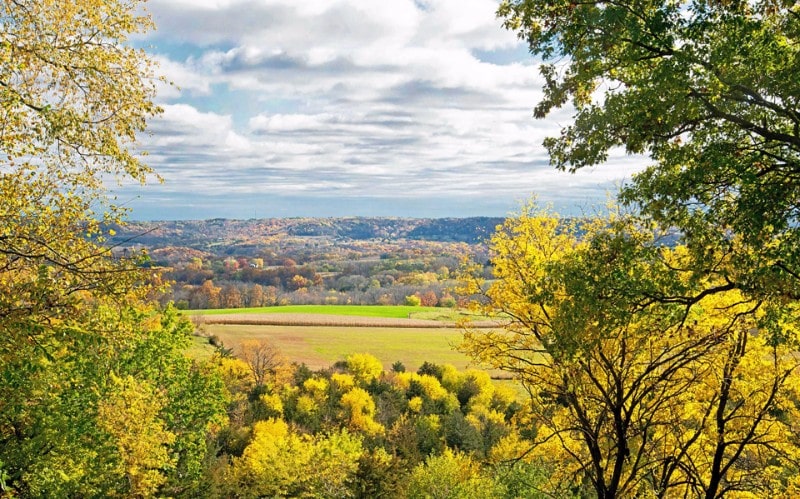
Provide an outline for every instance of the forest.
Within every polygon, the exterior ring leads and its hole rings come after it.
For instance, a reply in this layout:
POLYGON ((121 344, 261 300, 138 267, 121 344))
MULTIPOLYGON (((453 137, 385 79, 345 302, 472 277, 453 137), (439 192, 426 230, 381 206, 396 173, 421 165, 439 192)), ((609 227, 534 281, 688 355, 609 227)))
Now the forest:
POLYGON ((144 183, 154 175, 136 146, 149 121, 163 111, 156 103, 157 62, 131 40, 154 27, 140 0, 44 0, 0 3, 0 332, 0 498, 59 497, 796 497, 800 494, 800 355, 800 128, 798 62, 800 58, 800 4, 785 0, 586 2, 563 0, 503 0, 497 8, 498 21, 526 42, 544 81, 533 115, 541 119, 560 109, 571 109, 570 121, 543 143, 554 168, 570 171, 603 166, 613 152, 635 154, 649 165, 621 188, 616 203, 596 217, 571 221, 533 201, 495 226, 484 242, 461 233, 446 241, 431 241, 437 223, 411 233, 376 235, 363 252, 355 249, 373 221, 356 221, 349 236, 313 225, 276 232, 276 244, 342 239, 335 258, 314 260, 315 251, 262 253, 217 254, 183 243, 177 254, 145 248, 146 228, 126 247, 113 238, 126 226, 127 209, 108 190, 108 181, 144 183), (254 286, 275 287, 275 298, 317 293, 319 297, 358 301, 372 290, 410 285, 391 300, 433 290, 444 281, 455 303, 498 324, 484 329, 465 323, 458 348, 481 366, 513 377, 512 385, 495 384, 484 370, 457 370, 432 359, 410 372, 400 361, 386 367, 368 352, 352 352, 328 368, 313 370, 286 357, 269 342, 242 342, 233 349, 221 344, 206 358, 188 355, 194 326, 178 307, 218 306, 224 285, 252 298, 254 286), (202 304, 194 286, 210 291, 202 304))
POLYGON ((285 219, 139 222, 113 226, 115 234, 108 242, 117 257, 147 251, 147 265, 160 270, 162 278, 172 286, 160 299, 163 304, 172 301, 181 309, 230 308, 314 304, 400 305, 408 303, 452 308, 457 304, 452 292, 457 271, 465 259, 488 262, 488 239, 503 218, 430 219, 373 218, 353 218, 341 219, 285 219))

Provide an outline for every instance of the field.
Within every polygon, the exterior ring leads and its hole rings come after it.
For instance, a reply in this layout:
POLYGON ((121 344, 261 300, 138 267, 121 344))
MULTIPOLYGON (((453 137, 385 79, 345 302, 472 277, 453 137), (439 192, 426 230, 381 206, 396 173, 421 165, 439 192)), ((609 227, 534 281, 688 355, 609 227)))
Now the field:
MULTIPOLYGON (((263 338, 271 340, 290 361, 305 363, 313 369, 325 368, 353 353, 369 353, 377 357, 388 371, 394 362, 400 361, 410 370, 416 370, 425 361, 441 364, 451 364, 460 369, 472 366, 469 358, 455 349, 461 339, 461 330, 455 327, 455 320, 465 316, 454 310, 428 307, 382 306, 291 306, 201 311, 186 312, 194 321, 200 323, 205 335, 218 337, 226 347, 236 349, 242 340, 263 338)), ((205 337, 197 337, 189 355, 200 357, 210 355, 213 350, 205 337)))
MULTIPOLYGON (((242 309, 191 311, 184 312, 200 326, 205 336, 215 336, 227 347, 236 350, 242 340, 269 339, 291 362, 304 363, 314 370, 326 368, 354 353, 370 353, 383 362, 384 370, 389 370, 396 361, 401 361, 407 370, 416 370, 426 361, 438 364, 450 364, 459 369, 475 367, 470 358, 455 349, 463 336, 455 321, 470 315, 456 310, 430 307, 389 306, 310 305, 306 306, 282 306, 242 309)), ((188 355, 199 358, 210 356, 214 352, 206 337, 196 337, 188 355)), ((497 322, 478 317, 474 324, 479 327, 497 327, 497 322)), ((489 371, 496 378, 507 378, 507 374, 496 371, 489 371)))
POLYGON ((207 333, 215 335, 227 346, 235 349, 243 339, 270 339, 286 357, 295 362, 303 362, 313 369, 325 368, 353 353, 369 353, 377 357, 388 371, 394 362, 399 360, 410 370, 416 370, 425 361, 451 364, 461 369, 470 365, 469 358, 453 349, 462 340, 460 331, 453 328, 416 328, 360 327, 354 328, 323 326, 275 326, 253 325, 225 325, 211 324, 206 326, 207 333))
POLYGON ((453 310, 434 307, 397 306, 365 305, 288 305, 286 306, 277 306, 252 308, 194 310, 185 312, 189 315, 221 315, 250 313, 265 314, 316 314, 368 317, 403 318, 417 318, 452 317, 460 315, 453 310))

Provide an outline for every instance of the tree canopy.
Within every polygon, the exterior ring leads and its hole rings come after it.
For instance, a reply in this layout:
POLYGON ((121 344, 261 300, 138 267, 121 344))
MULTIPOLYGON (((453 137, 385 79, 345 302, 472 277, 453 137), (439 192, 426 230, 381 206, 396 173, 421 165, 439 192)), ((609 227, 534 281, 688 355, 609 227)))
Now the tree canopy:
MULTIPOLYGON (((636 205, 665 226, 680 227, 692 250, 726 252, 731 232, 741 238, 758 256, 741 255, 741 260, 726 277, 742 289, 797 297, 800 268, 798 210, 800 203, 800 83, 796 77, 800 46, 800 7, 794 1, 774 0, 744 1, 637 1, 506 0, 497 11, 507 26, 528 42, 531 52, 543 59, 544 97, 534 111, 539 118, 569 103, 575 108, 574 122, 544 142, 555 167, 572 170, 605 162, 614 148, 624 148, 628 153, 647 154, 654 163, 623 190, 622 201, 636 205)), ((714 267, 715 255, 706 254, 705 269, 714 267)))
POLYGON ((142 181, 150 171, 135 149, 136 136, 159 110, 153 101, 155 90, 152 62, 143 52, 125 45, 130 35, 152 27, 138 0, 4 1, 0 7, 0 280, 0 492, 14 497, 150 496, 158 491, 173 496, 198 491, 208 431, 224 411, 222 383, 198 369, 183 354, 191 327, 170 308, 159 310, 150 300, 159 287, 158 277, 138 266, 138 257, 117 259, 104 243, 108 222, 120 221, 123 211, 106 195, 105 182, 142 181))
POLYGON ((496 331, 468 330, 462 348, 476 359, 514 374, 530 391, 531 426, 536 436, 525 456, 550 464, 556 471, 551 476, 553 490, 570 489, 589 483, 597 497, 679 496, 721 497, 732 492, 765 495, 794 493, 798 449, 791 430, 797 419, 798 384, 796 351, 798 343, 797 307, 791 302, 748 298, 736 289, 724 289, 713 274, 700 278, 693 272, 692 253, 682 246, 670 247, 660 243, 657 232, 629 215, 602 219, 578 227, 566 225, 547 213, 529 210, 507 221, 492 239, 494 278, 489 287, 480 280, 467 282, 470 293, 485 292, 484 312, 497 315, 504 326, 496 331), (695 296, 692 300, 670 299, 666 296, 695 296))

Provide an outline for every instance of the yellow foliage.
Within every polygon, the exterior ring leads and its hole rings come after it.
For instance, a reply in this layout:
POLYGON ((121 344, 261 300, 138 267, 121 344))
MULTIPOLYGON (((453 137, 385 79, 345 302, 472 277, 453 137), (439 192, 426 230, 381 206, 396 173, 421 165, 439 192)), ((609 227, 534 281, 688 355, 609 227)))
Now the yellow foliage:
POLYGON ((450 391, 457 391, 463 381, 464 375, 454 366, 450 364, 443 364, 441 367, 441 384, 450 391))
POLYGON ((315 378, 310 378, 304 381, 303 386, 304 389, 316 402, 321 403, 327 400, 328 394, 329 384, 328 380, 324 378, 314 377, 315 378))
POLYGON ((268 410, 275 416, 280 417, 283 413, 283 404, 281 398, 278 394, 263 394, 259 397, 261 401, 268 410))
POLYGON ((213 361, 217 372, 220 374, 225 385, 231 393, 243 393, 248 391, 252 388, 251 373, 249 367, 245 362, 237 358, 216 356, 213 361))
POLYGON ((288 496, 299 477, 297 470, 304 468, 310 459, 313 449, 308 438, 299 436, 289 431, 287 424, 283 420, 257 421, 253 427, 253 438, 240 457, 233 459, 226 473, 225 479, 229 486, 243 496, 288 496))
POLYGON ((529 451, 533 445, 531 441, 521 438, 517 431, 513 431, 503 437, 490 449, 488 457, 491 464, 498 464, 515 460, 524 456, 525 459, 530 460, 529 451))
POLYGON ((355 387, 341 397, 340 403, 344 410, 345 418, 349 421, 349 425, 351 429, 364 432, 370 435, 376 435, 384 432, 383 426, 378 423, 373 419, 376 409, 375 402, 365 390, 355 387))
POLYGON ((468 455, 454 452, 446 448, 442 454, 429 456, 424 463, 417 466, 412 472, 409 478, 408 497, 413 498, 442 498, 455 499, 468 497, 472 499, 492 499, 499 496, 500 490, 491 478, 483 474, 478 463, 468 455))
POLYGON ((344 431, 317 438, 306 435, 299 435, 292 431, 284 421, 273 419, 254 423, 253 438, 240 457, 233 458, 224 478, 230 496, 244 497, 343 497, 347 495, 346 482, 357 470, 359 457, 363 451, 360 439, 344 431))
POLYGON ((170 456, 169 447, 175 440, 175 435, 165 429, 163 421, 158 417, 165 401, 151 387, 129 376, 124 378, 112 377, 112 381, 116 386, 110 397, 103 400, 98 408, 98 425, 114 437, 121 461, 118 469, 113 471, 124 476, 131 487, 122 494, 127 496, 152 497, 166 478, 161 471, 174 464, 174 457, 170 456))
POLYGON ((312 415, 318 410, 318 406, 314 399, 308 395, 302 394, 297 398, 296 407, 299 413, 306 415, 312 415))
MULTIPOLYGON (((531 421, 537 435, 528 457, 549 463, 555 488, 589 479, 598 495, 634 496, 666 491, 666 495, 694 495, 720 492, 723 483, 749 493, 775 495, 788 481, 797 452, 791 439, 798 416, 797 329, 799 315, 792 304, 751 297, 725 279, 726 259, 721 254, 717 273, 699 276, 691 271, 695 252, 658 245, 652 230, 630 218, 618 214, 583 225, 580 239, 575 227, 528 208, 518 218, 508 219, 492 239, 493 263, 496 280, 486 291, 486 312, 509 318, 503 330, 466 330, 462 348, 478 360, 515 374, 531 390, 531 421)), ((481 388, 471 400, 468 420, 474 425, 489 420, 500 422, 500 415, 488 410, 494 395, 477 374, 472 381, 481 388)), ((469 279, 464 286, 476 292, 484 287, 479 279, 469 279)), ((503 453, 514 448, 509 440, 503 453)))
POLYGON ((344 373, 335 373, 331 376, 331 380, 336 386, 340 391, 347 391, 355 386, 355 379, 353 375, 344 373))
POLYGON ((384 370, 382 364, 377 358, 370 354, 364 353, 349 355, 346 360, 348 370, 352 373, 359 382, 364 383, 368 383, 381 376, 384 370))

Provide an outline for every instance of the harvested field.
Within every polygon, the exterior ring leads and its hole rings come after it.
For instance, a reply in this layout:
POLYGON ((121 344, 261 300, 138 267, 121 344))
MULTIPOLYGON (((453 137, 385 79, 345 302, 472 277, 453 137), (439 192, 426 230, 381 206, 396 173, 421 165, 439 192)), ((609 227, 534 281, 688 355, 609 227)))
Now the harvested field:
MULTIPOLYGON (((423 328, 427 329, 456 328, 456 323, 436 320, 382 317, 369 317, 323 314, 287 313, 272 313, 268 314, 256 313, 208 315, 199 316, 201 321, 206 324, 231 325, 320 326, 342 327, 399 328, 423 328)), ((498 327, 498 322, 485 321, 474 321, 471 327, 487 328, 498 327)))

